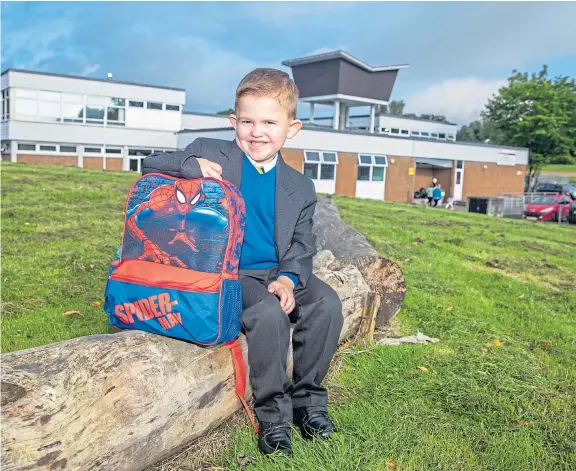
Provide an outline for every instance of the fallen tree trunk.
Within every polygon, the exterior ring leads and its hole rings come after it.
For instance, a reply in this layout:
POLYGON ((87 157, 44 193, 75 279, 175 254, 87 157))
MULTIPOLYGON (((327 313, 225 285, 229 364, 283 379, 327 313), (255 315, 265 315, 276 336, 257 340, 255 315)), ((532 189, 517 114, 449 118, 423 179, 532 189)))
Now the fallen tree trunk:
MULTIPOLYGON (((113 470, 124 471, 141 470, 180 450, 192 441, 229 418, 241 405, 234 391, 234 376, 230 353, 226 347, 203 348, 177 340, 136 331, 127 331, 111 335, 96 335, 2 355, 2 449, 1 466, 3 470, 113 470)), ((321 253, 317 260, 315 273, 335 289, 342 300, 345 320, 340 339, 362 335, 361 325, 373 325, 373 320, 366 323, 363 319, 375 317, 376 312, 370 300, 370 290, 358 269, 350 265, 336 265, 329 254, 321 253), (321 259, 330 264, 331 270, 321 264, 321 259)), ((240 341, 247 359, 245 339, 241 335, 240 341)), ((246 397, 251 395, 249 388, 246 397)))
MULTIPOLYGON (((371 246, 366 237, 351 227, 343 223, 339 216, 337 206, 328 198, 318 198, 314 219, 314 232, 317 237, 317 246, 319 250, 329 250, 337 260, 327 267, 334 270, 345 265, 350 264, 358 268, 372 291, 372 303, 377 312, 375 325, 383 325, 398 313, 404 300, 406 289, 405 280, 401 268, 394 262, 382 256, 371 246)), ((363 329, 367 332, 372 332, 375 326, 367 326, 363 329)))

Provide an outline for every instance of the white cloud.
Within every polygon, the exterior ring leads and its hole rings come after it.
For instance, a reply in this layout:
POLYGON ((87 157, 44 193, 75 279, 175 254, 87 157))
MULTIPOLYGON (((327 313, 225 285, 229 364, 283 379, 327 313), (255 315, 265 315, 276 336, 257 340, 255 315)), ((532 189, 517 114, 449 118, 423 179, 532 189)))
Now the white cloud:
POLYGON ((316 49, 311 52, 305 54, 304 57, 308 56, 317 55, 321 54, 340 50, 345 51, 349 48, 346 44, 345 46, 327 47, 323 47, 325 46, 316 49))
POLYGON ((501 87, 506 84, 506 80, 498 80, 486 81, 476 78, 465 78, 448 80, 430 86, 412 95, 406 99, 405 112, 420 114, 424 113, 442 115, 446 116, 448 120, 453 120, 465 123, 478 119, 488 100, 501 87))
POLYGON ((98 64, 88 64, 83 67, 83 68, 80 74, 82 76, 87 76, 95 72, 100 69, 100 65, 98 64))

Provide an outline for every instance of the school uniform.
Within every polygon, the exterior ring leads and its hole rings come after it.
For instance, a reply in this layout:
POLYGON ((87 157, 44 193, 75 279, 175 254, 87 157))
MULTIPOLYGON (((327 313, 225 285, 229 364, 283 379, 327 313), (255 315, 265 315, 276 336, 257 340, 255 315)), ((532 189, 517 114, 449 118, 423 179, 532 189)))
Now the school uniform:
POLYGON ((279 153, 273 162, 262 166, 245 155, 235 142, 206 138, 198 138, 182 151, 152 154, 144 160, 142 174, 156 172, 187 179, 202 178, 197 156, 218 163, 222 168, 222 178, 231 182, 241 190, 246 206, 246 227, 240 263, 239 275, 243 290, 243 310, 241 320, 249 348, 250 381, 255 399, 255 413, 260 421, 273 423, 292 422, 294 408, 314 406, 325 409, 327 401, 327 390, 321 385, 336 349, 343 322, 341 303, 335 291, 312 273, 312 259, 316 252, 316 239, 312 229, 316 198, 314 186, 311 180, 286 164, 279 153), (289 317, 281 310, 278 298, 266 290, 268 285, 281 275, 286 275, 294 284, 295 309, 289 317), (294 363, 293 381, 285 374, 291 322, 294 323, 293 342, 294 363))

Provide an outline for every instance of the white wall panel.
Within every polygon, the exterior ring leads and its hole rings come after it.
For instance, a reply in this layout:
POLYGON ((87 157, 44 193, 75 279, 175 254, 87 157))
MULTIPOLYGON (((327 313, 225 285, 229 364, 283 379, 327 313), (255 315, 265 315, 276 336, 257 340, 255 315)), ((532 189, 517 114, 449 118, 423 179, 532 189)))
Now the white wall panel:
POLYGON ((9 139, 36 142, 45 142, 110 145, 117 146, 127 145, 134 147, 175 149, 177 144, 176 133, 148 130, 134 130, 119 128, 105 128, 100 126, 74 125, 13 121, 9 122, 9 139))
POLYGON ((182 113, 182 129, 197 129, 214 128, 227 127, 231 126, 230 122, 227 116, 221 115, 208 115, 196 114, 182 113))
POLYGON ((130 99, 151 101, 184 105, 186 91, 174 90, 138 85, 119 84, 120 83, 74 78, 10 71, 2 76, 2 88, 6 88, 3 82, 8 81, 7 86, 16 87, 57 91, 73 93, 97 95, 130 99))

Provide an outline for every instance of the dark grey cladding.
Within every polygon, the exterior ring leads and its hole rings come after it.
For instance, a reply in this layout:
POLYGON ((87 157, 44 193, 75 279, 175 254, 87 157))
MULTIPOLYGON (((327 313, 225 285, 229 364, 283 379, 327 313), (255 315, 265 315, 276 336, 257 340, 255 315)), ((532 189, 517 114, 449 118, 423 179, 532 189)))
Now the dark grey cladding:
POLYGON ((294 80, 299 90, 300 98, 304 98, 340 94, 377 100, 389 101, 394 84, 398 73, 398 69, 374 72, 366 70, 341 58, 320 61, 291 66, 294 80))

